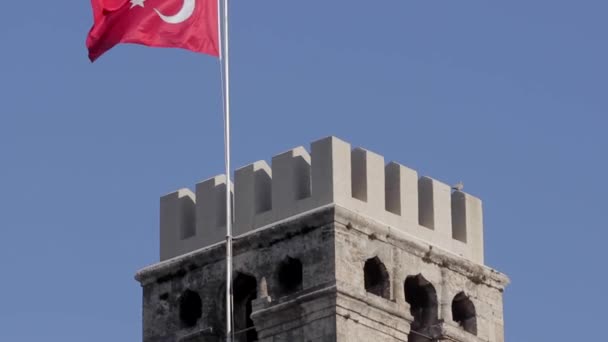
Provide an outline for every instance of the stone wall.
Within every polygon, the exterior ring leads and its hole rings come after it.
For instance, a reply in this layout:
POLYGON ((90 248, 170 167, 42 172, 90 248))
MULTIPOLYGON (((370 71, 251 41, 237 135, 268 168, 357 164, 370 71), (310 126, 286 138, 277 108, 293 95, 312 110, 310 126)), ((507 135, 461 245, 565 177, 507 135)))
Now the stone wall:
MULTIPOLYGON (((254 328, 257 340, 264 342, 353 341, 425 341, 422 336, 431 336, 439 340, 469 342, 503 342, 502 291, 509 281, 505 276, 485 266, 416 238, 403 229, 392 227, 365 214, 337 204, 331 204, 239 236, 234 243, 235 298, 247 296, 250 289, 243 286, 253 280, 254 296, 235 300, 235 320, 241 323, 234 329, 254 328), (424 289, 433 289, 436 298, 427 309, 419 303, 425 292, 411 294, 407 278, 424 289), (456 313, 464 319, 457 323, 452 315, 454 298, 465 298, 463 309, 456 313), (474 308, 474 318, 469 317, 470 307, 474 308), (427 317, 429 321, 421 325, 421 318, 427 317)), ((136 277, 144 287, 143 312, 144 342, 221 341, 224 330, 224 310, 225 249, 221 243, 190 252, 141 270, 136 277), (183 303, 182 299, 192 292, 200 297, 200 306, 183 303), (194 317, 181 317, 185 307, 194 317)), ((236 342, 249 342, 245 334, 238 334, 236 342)))
MULTIPOLYGON (((348 293, 369 307, 378 302, 393 306, 382 311, 398 311, 403 322, 407 322, 408 332, 415 319, 411 311, 412 307, 407 301, 406 279, 420 276, 428 282, 434 289, 436 297, 436 318, 421 333, 437 339, 442 337, 455 339, 459 341, 477 341, 504 342, 503 303, 502 294, 509 278, 494 270, 437 248, 432 245, 415 240, 400 230, 387 226, 347 209, 337 207, 335 217, 336 265, 336 281, 339 291, 348 293), (365 262, 372 259, 378 260, 386 267, 389 288, 384 298, 366 291, 362 281, 365 277, 365 262), (475 333, 467 332, 462 325, 469 322, 457 322, 452 315, 454 298, 459 295, 469 300, 474 310, 475 333)), ((338 320, 338 331, 354 331, 352 320, 338 320)), ((382 317, 372 311, 367 315, 369 320, 373 317, 382 317)), ((372 335, 376 329, 366 328, 372 335)), ((347 339, 344 341, 356 341, 356 339, 347 339)), ((388 337, 384 338, 388 341, 393 341, 388 337)), ((387 321, 379 318, 378 322, 387 321)), ((360 335, 349 335, 353 338, 360 335)), ((391 329, 384 329, 385 333, 391 329)))
MULTIPOLYGON (((145 268, 135 276, 143 288, 143 342, 198 341, 208 341, 202 337, 208 338, 223 336, 225 329, 225 245, 217 244, 145 268), (186 326, 180 316, 180 299, 186 291, 195 291, 201 298, 201 313, 192 326, 186 326)), ((300 296, 334 284, 335 267, 332 210, 328 208, 309 215, 299 220, 292 220, 234 240, 234 274, 235 312, 238 316, 238 296, 246 290, 236 288, 240 278, 254 279, 255 296, 251 299, 273 297, 272 303, 289 302, 300 296), (301 261, 301 282, 290 283, 294 275, 287 268, 287 279, 281 279, 282 266, 289 260, 301 261)), ((330 326, 328 334, 335 335, 334 314, 313 320, 312 326, 330 326)), ((296 305, 290 305, 290 312, 296 307, 300 307, 295 314, 281 316, 300 320, 301 313, 306 311, 307 304, 300 302, 296 305)), ((272 332, 273 326, 260 326, 259 334, 262 339, 265 328, 272 332)), ((253 312, 253 319, 262 312, 253 312)), ((325 328, 310 328, 316 331, 325 328)), ((246 327, 235 326, 235 330, 246 327)), ((249 300, 250 305, 256 301, 249 300)), ((335 310, 332 305, 329 310, 335 310)))

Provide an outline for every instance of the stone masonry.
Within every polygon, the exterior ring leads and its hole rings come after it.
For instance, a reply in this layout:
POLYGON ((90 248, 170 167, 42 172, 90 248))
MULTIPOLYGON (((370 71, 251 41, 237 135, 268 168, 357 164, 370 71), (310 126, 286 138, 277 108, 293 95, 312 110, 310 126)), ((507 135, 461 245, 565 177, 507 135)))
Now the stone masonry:
MULTIPOLYGON (((234 193, 234 325, 236 342, 407 341, 504 342, 502 293, 509 280, 506 276, 484 265, 482 204, 479 199, 428 177, 419 177, 415 171, 396 163, 385 164, 383 157, 364 149, 354 148, 333 136, 312 143, 310 155, 303 146, 272 157, 272 167, 262 160, 235 171, 234 193)), ((184 188, 161 198, 160 223, 160 262, 138 272, 136 277, 143 287, 143 342, 174 342, 225 341, 225 207, 226 185, 225 176, 218 176, 197 184, 195 193, 184 188)))

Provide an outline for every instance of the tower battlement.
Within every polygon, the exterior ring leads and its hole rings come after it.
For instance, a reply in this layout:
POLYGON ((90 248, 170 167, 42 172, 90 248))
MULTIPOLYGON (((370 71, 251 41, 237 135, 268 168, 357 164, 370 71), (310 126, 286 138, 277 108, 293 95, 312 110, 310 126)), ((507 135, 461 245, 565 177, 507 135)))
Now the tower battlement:
MULTIPOLYGON (((264 161, 258 161, 236 170, 231 192, 234 196, 234 233, 235 237, 311 211, 333 205, 343 207, 387 226, 391 229, 483 265, 483 219, 481 200, 461 191, 453 191, 450 186, 426 176, 420 177, 416 171, 394 162, 386 164, 382 156, 361 148, 351 148, 350 144, 334 137, 328 137, 312 143, 310 153, 303 147, 298 147, 273 157, 271 167, 264 161)), ((225 211, 226 175, 219 175, 197 184, 194 192, 188 189, 181 189, 162 197, 160 203, 160 259, 164 260, 224 241, 225 237, 225 211)))
POLYGON ((429 177, 419 177, 416 171, 394 162, 385 164, 384 157, 333 137, 312 142, 310 150, 298 147, 273 157, 271 163, 259 161, 236 170, 234 186, 228 189, 225 175, 214 177, 197 184, 195 190, 182 189, 162 197, 160 211, 161 261, 138 272, 136 278, 143 287, 143 341, 148 342, 169 341, 173 342, 222 341, 226 334, 226 286, 225 203, 227 190, 234 194, 234 237, 232 265, 233 323, 235 342, 310 341, 410 341, 504 342, 503 291, 509 281, 507 277, 483 264, 483 225, 481 200, 429 177))

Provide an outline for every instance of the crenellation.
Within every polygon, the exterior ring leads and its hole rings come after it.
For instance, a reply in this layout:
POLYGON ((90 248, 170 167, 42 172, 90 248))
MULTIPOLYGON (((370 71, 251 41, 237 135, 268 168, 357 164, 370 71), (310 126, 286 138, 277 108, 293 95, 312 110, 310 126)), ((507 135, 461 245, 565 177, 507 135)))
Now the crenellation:
POLYGON ((418 194, 418 175, 416 171, 394 162, 389 162, 385 168, 385 183, 386 211, 390 212, 401 217, 405 221, 410 224, 418 224, 419 220, 418 203, 419 203, 418 194))
POLYGON ((386 209, 385 202, 385 166, 383 157, 370 151, 360 148, 356 148, 352 150, 351 157, 352 179, 351 177, 352 187, 352 197, 367 203, 367 210, 375 212, 381 212, 386 209))
POLYGON ((164 260, 174 256, 178 253, 183 245, 182 241, 196 236, 195 207, 196 203, 194 193, 188 189, 181 189, 161 197, 160 202, 160 259, 164 260))
POLYGON ((352 198, 367 202, 368 199, 367 194, 368 187, 367 166, 367 154, 365 150, 358 148, 356 148, 351 151, 351 188, 352 198))
POLYGON ((319 204, 326 204, 339 201, 352 196, 351 169, 351 148, 349 144, 335 137, 329 137, 316 141, 311 144, 312 156, 312 190, 313 196, 319 204))
POLYGON ((250 164, 235 171, 235 217, 234 234, 239 235, 247 232, 251 230, 255 227, 255 217, 259 214, 270 211, 272 207, 271 190, 272 192, 272 171, 269 165, 264 161, 259 161, 250 164))
POLYGON ((272 185, 272 209, 278 212, 292 212, 294 207, 295 202, 310 197, 311 193, 310 184, 310 179, 311 157, 304 147, 300 146, 284 153, 277 155, 272 158, 272 170, 273 174, 272 185))
POLYGON ((433 183, 432 179, 426 177, 422 177, 418 180, 419 212, 419 224, 424 227, 433 230, 435 226, 434 199, 433 183))
POLYGON ((198 248, 219 242, 224 240, 226 235, 225 231, 226 217, 226 175, 218 175, 202 182, 196 184, 196 231, 203 236, 203 245, 198 248))
MULTIPOLYGON (((481 201, 475 197, 459 191, 452 192, 450 186, 426 176, 419 178, 416 171, 393 162, 386 164, 382 156, 361 148, 352 148, 350 144, 334 137, 328 137, 311 143, 311 153, 301 146, 272 157, 271 167, 264 161, 258 161, 235 171, 235 208, 234 236, 238 236, 293 216, 328 205, 341 206, 428 243, 479 263, 483 263, 483 227, 481 201)), ((225 213, 226 177, 219 175, 196 185, 196 196, 185 191, 161 198, 161 259, 165 259, 222 241, 225 236, 225 213), (174 198, 180 195, 188 200, 183 204, 174 198), (187 210, 195 203, 195 217, 187 210), (185 222, 196 221, 195 230, 185 222), (172 234, 172 230, 180 231, 178 235, 172 234)))
POLYGON ((460 191, 454 191, 451 196, 452 232, 452 237, 455 239, 465 243, 467 242, 467 220, 466 205, 467 207, 466 195, 460 191))
POLYGON ((476 197, 461 191, 453 191, 452 196, 452 237, 456 240, 473 245, 478 246, 473 257, 483 263, 483 216, 482 203, 480 199, 476 197))
POLYGON ((451 222, 452 218, 451 209, 451 187, 448 185, 426 176, 424 176, 419 179, 418 187, 419 195, 419 219, 420 225, 433 230, 443 236, 452 235, 451 230, 451 222))

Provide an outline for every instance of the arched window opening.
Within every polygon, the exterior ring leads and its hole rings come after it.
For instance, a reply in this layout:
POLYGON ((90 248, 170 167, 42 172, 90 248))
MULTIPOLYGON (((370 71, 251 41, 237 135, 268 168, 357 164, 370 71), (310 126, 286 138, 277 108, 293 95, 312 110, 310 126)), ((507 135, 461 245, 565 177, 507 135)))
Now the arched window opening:
POLYGON ((459 292, 454 298, 452 302, 452 316, 454 321, 458 323, 464 330, 472 334, 477 335, 476 309, 473 303, 468 296, 466 296, 464 292, 459 292))
POLYGON ((233 284, 234 322, 235 342, 252 342, 258 340, 253 321, 251 318, 252 310, 252 301, 257 298, 257 282, 255 278, 251 276, 240 273, 235 277, 233 284))
POLYGON ((284 295, 302 290, 303 274, 303 270, 301 261, 295 258, 288 257, 279 265, 277 274, 278 280, 280 286, 281 294, 284 295))
POLYGON ((414 276, 408 276, 405 281, 404 288, 406 302, 410 305, 410 312, 414 319, 411 325, 411 331, 408 341, 413 342, 429 342, 433 340, 432 338, 437 335, 439 329, 438 324, 438 304, 436 291, 432 284, 426 280, 421 274, 414 276))
POLYGON ((179 315, 182 326, 186 328, 190 328, 195 326, 202 315, 202 302, 200 297, 198 293, 190 290, 186 290, 179 298, 179 315))
POLYGON ((366 261, 364 267, 364 283, 366 291, 375 295, 382 297, 386 299, 390 299, 390 279, 389 275, 385 266, 377 256, 366 261))

